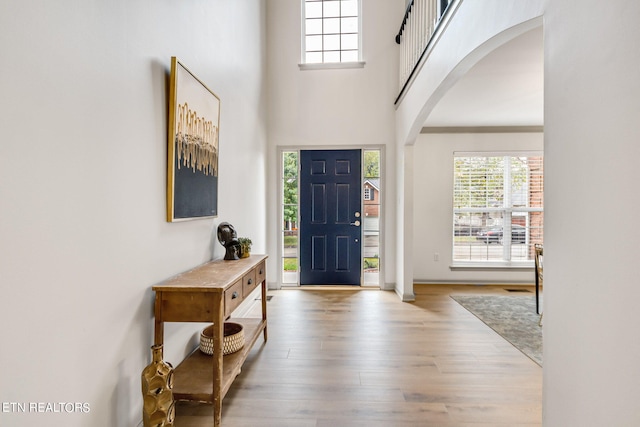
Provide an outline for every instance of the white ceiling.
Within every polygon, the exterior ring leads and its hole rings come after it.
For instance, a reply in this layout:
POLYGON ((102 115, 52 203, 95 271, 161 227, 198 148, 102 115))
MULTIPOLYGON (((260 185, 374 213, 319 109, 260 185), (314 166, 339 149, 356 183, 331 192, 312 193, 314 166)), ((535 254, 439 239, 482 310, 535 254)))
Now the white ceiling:
POLYGON ((426 120, 424 127, 543 126, 543 32, 541 26, 506 43, 483 58, 448 91, 426 120))

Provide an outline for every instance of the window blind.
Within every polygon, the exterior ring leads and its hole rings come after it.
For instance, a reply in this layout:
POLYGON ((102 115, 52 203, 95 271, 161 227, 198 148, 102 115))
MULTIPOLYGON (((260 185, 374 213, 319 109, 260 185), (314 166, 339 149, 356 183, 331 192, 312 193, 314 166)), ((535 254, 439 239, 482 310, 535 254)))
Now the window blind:
POLYGON ((454 153, 453 218, 453 260, 464 262, 496 262, 529 261, 534 259, 534 244, 542 243, 543 231, 543 153, 533 152, 512 152, 510 153, 454 153))

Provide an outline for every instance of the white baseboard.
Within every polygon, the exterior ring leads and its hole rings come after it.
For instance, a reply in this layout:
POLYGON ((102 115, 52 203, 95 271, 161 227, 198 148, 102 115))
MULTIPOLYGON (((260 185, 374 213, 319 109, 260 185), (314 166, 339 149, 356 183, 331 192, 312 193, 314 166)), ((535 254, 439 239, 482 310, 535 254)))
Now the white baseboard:
POLYGON ((468 281, 460 281, 438 280, 440 281, 427 280, 415 279, 413 284, 436 285, 461 285, 484 286, 490 285, 499 286, 530 286, 535 284, 533 281, 529 282, 507 281, 501 281, 489 280, 485 281, 481 280, 468 281))

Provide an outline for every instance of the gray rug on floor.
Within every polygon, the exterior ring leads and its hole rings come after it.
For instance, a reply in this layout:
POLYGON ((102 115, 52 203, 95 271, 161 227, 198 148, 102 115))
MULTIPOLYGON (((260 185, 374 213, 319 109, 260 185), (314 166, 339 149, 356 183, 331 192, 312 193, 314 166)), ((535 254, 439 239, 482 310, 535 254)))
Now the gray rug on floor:
POLYGON ((525 295, 514 296, 508 295, 451 295, 453 299, 481 320, 496 332, 539 365, 542 366, 542 329, 539 325, 540 316, 535 312, 535 296, 525 295))

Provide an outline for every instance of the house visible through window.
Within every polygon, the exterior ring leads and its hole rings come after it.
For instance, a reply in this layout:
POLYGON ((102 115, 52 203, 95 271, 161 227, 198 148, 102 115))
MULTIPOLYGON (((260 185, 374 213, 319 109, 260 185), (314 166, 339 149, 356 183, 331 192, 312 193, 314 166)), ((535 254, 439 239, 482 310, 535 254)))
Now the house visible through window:
POLYGON ((369 201, 373 200, 373 192, 371 187, 365 184, 364 193, 364 200, 369 201))
POLYGON ((356 62, 360 61, 360 39, 359 0, 303 0, 303 63, 310 64, 356 62))
POLYGON ((538 243, 542 244, 543 230, 543 159, 541 153, 454 153, 453 230, 453 263, 476 262, 500 262, 509 264, 520 261, 530 261, 534 259, 534 244, 538 243))

